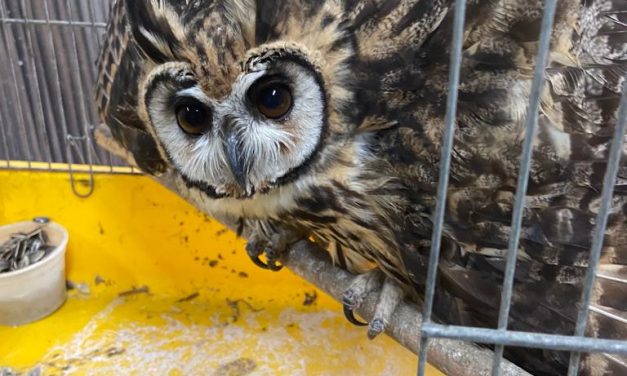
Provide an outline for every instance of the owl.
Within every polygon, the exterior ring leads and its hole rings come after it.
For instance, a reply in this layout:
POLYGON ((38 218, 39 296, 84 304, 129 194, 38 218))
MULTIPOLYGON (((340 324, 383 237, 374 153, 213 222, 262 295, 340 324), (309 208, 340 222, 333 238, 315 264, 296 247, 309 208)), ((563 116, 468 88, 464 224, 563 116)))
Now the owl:
MULTIPOLYGON (((251 232, 246 250, 255 264, 278 271, 282 252, 293 242, 307 237, 328 250, 336 264, 358 275, 342 299, 348 319, 358 322, 351 313, 371 290, 381 289, 374 319, 367 324, 370 338, 382 332, 399 300, 421 302, 427 271, 446 106, 454 4, 453 0, 137 0, 116 1, 98 65, 97 103, 102 118, 116 140, 143 171, 151 175, 173 172, 177 191, 206 213, 234 218, 251 232)), ((508 329, 569 335, 573 333, 609 151, 627 65, 627 3, 621 0, 560 0, 557 7, 525 205, 508 329)), ((528 103, 544 5, 542 0, 469 0, 467 5, 454 143, 433 317, 441 323, 492 328, 496 326, 528 103)), ((592 301, 587 335, 627 340, 627 161, 620 165, 592 301)), ((537 375, 565 374, 569 353, 508 347, 505 356, 537 375)), ((588 354, 581 358, 582 375, 627 375, 627 357, 607 354, 588 354)))

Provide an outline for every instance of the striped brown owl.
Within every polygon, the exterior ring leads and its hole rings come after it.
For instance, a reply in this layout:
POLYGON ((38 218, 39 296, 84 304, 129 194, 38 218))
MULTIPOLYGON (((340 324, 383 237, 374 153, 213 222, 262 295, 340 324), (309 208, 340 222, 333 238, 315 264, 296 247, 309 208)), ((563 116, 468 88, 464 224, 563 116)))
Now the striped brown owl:
MULTIPOLYGON (((100 61, 97 100, 103 120, 134 162, 148 174, 175 172, 179 194, 192 199, 201 211, 238 218, 253 229, 247 248, 252 260, 264 267, 279 270, 281 253, 292 241, 310 237, 328 250, 336 263, 359 275, 343 298, 349 318, 368 291, 383 285, 375 319, 369 323, 369 336, 378 335, 400 299, 420 302, 428 260, 446 104, 454 2, 450 0, 186 0, 127 1, 116 1, 100 61)), ((509 329, 572 335, 583 283, 621 91, 627 72, 627 3, 623 0, 560 0, 557 8, 526 201, 509 329)), ((541 0, 470 0, 467 6, 456 127, 434 315, 442 323, 490 327, 496 326, 526 114, 544 4, 541 0)), ((627 161, 621 162, 592 303, 587 335, 627 340, 627 161)), ((508 348, 505 355, 536 375, 565 374, 569 354, 554 351, 508 348)), ((583 375, 627 375, 627 357, 598 353, 581 357, 583 375)))

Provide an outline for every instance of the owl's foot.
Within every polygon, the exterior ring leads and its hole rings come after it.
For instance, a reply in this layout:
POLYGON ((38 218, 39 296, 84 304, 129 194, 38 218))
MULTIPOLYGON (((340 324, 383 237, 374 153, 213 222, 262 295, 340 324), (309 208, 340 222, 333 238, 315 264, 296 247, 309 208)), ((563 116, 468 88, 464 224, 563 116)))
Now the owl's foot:
POLYGON ((366 297, 370 292, 379 288, 383 278, 382 272, 378 269, 375 269, 368 272, 356 276, 354 280, 351 282, 350 286, 343 294, 342 299, 345 317, 354 325, 363 326, 369 325, 366 323, 360 322, 354 315, 354 310, 360 307, 366 297))
POLYGON ((283 266, 282 259, 290 244, 298 240, 295 234, 288 230, 279 229, 270 234, 264 233, 258 230, 254 231, 249 238, 246 247, 247 254, 256 265, 264 269, 275 271, 281 270, 283 266), (266 263, 261 259, 261 255, 265 255, 266 263))
POLYGON ((368 330, 367 334, 369 339, 373 339, 385 330, 395 309, 402 300, 404 296, 403 290, 393 281, 383 276, 382 272, 377 269, 361 275, 357 276, 343 296, 344 313, 347 319, 352 323, 359 326, 368 326, 368 330), (354 310, 358 308, 369 293, 379 288, 382 284, 375 310, 373 318, 369 323, 364 323, 356 319, 354 315, 354 310))
POLYGON ((379 296, 374 315, 368 326, 368 338, 373 339, 378 335, 383 332, 389 323, 390 319, 396 308, 403 299, 404 297, 404 292, 398 284, 386 277, 384 280, 382 289, 379 296))
POLYGON ((281 262, 281 254, 286 250, 285 245, 279 240, 276 241, 264 239, 254 235, 250 237, 247 243, 246 248, 247 253, 253 262, 258 266, 264 269, 275 271, 281 270, 283 266, 281 262), (261 256, 265 253, 266 262, 262 261, 261 256))

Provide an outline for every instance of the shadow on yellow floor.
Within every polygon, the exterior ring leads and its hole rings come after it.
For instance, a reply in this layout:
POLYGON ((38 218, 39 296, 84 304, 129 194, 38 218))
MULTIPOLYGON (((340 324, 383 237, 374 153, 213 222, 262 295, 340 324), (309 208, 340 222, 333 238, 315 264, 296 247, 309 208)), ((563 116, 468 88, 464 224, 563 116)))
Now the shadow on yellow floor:
POLYGON ((365 331, 346 323, 338 304, 306 282, 286 271, 276 273, 262 270, 253 265, 243 251, 243 242, 216 222, 201 214, 177 197, 146 177, 127 175, 96 175, 94 195, 84 200, 72 194, 67 173, 0 171, 0 224, 46 215, 65 226, 70 234, 67 260, 68 278, 81 289, 72 290, 65 305, 51 316, 39 322, 17 328, 0 327, 0 365, 24 371, 37 367, 45 374, 97 374, 183 375, 198 374, 233 375, 409 375, 415 373, 416 357, 386 336, 368 342, 365 331))

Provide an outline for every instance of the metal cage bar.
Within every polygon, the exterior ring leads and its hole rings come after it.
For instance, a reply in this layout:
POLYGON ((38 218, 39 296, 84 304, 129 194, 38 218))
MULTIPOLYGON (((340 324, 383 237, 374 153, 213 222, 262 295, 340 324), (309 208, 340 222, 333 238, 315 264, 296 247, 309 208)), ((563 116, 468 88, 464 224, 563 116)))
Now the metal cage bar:
MULTIPOLYGON (((75 137, 69 134, 67 135, 68 149, 72 147, 70 146, 76 146, 75 141, 78 140, 84 141, 84 149, 86 153, 86 157, 89 168, 89 185, 86 192, 79 192, 74 179, 74 172, 72 168, 73 161, 71 158, 72 153, 68 150, 69 164, 68 163, 73 193, 80 197, 88 197, 93 193, 94 187, 92 152, 92 143, 88 128, 89 118, 85 105, 85 101, 80 101, 80 111, 83 122, 83 136, 75 137)), ((71 32, 72 42, 74 47, 72 51, 78 74, 78 88, 80 97, 85 98, 82 75, 80 70, 78 52, 79 46, 78 46, 75 28, 71 27, 71 32)), ((66 0, 66 5, 71 15, 72 13, 72 0, 66 0)), ((74 26, 73 22, 70 15, 69 26, 74 26)))
MULTIPOLYGON (((35 79, 33 82, 35 86, 35 91, 37 92, 36 101, 36 108, 37 120, 43 130, 45 139, 48 140, 50 139, 43 115, 44 114, 42 93, 39 84, 39 80, 35 79)), ((29 24, 25 24, 24 28, 26 32, 26 41, 28 49, 30 64, 32 66, 33 72, 37 72, 37 68, 35 60, 35 54, 33 45, 32 30, 29 24)), ((51 168, 52 158, 50 147, 49 143, 48 146, 46 156, 46 160, 48 164, 48 168, 51 168)), ((21 5, 26 14, 26 1, 22 0, 21 5)))
POLYGON ((445 118, 445 130, 443 136, 443 146, 442 146, 436 207, 434 217, 434 226, 432 234, 430 253, 426 282, 418 367, 417 376, 424 376, 427 359, 427 349, 430 335, 422 330, 426 324, 431 323, 431 318, 434 298, 437 273, 437 265, 439 260, 441 240, 443 230, 449 174, 452 155, 456 116, 462 54, 462 49, 466 4, 466 0, 456 0, 455 5, 452 48, 451 52, 447 106, 445 118))
POLYGON ((504 345, 568 351, 605 352, 621 354, 627 354, 627 345, 625 341, 562 335, 506 330, 491 329, 472 327, 448 325, 443 325, 432 323, 422 325, 422 332, 431 337, 457 339, 479 343, 504 345))
MULTIPOLYGON (((64 101, 62 93, 63 91, 61 83, 62 79, 61 80, 60 68, 57 57, 57 51, 55 41, 53 35, 53 31, 51 27, 52 23, 50 23, 50 9, 47 1, 44 3, 45 19, 49 35, 49 41, 52 54, 52 65, 54 72, 54 82, 57 94, 58 104, 60 108, 65 108, 64 101)), ((67 119, 64 111, 60 111, 61 123, 60 121, 63 133, 66 137, 69 133, 67 126, 67 119)), ((68 158, 66 150, 65 152, 65 158, 68 158)), ((62 152, 64 148, 62 147, 62 152)))
MULTIPOLYGON (((23 144, 22 147, 24 148, 28 166, 29 168, 31 167, 32 155, 30 145, 28 145, 28 138, 25 127, 25 121, 23 112, 21 111, 22 107, 21 92, 18 85, 15 64, 13 59, 9 59, 14 95, 18 109, 17 113, 18 117, 18 131, 20 136, 19 141, 23 144)), ((6 12, 5 7, 5 2, 0 2, 0 22, 2 25, 3 35, 6 49, 10 56, 11 54, 9 47, 11 44, 8 37, 9 31, 7 24, 4 20, 6 12)))
MULTIPOLYGON (((11 166, 10 162, 9 145, 9 137, 7 133, 4 126, 0 126, 0 139, 1 145, 0 156, 3 160, 4 168, 10 168, 11 166)), ((5 115, 9 112, 6 108, 6 101, 0 101, 0 125, 10 122, 4 118, 8 115, 5 115)), ((7 98, 5 83, 0 80, 0 92, 3 98, 7 98)), ((3 38, 0 38, 0 48, 6 50, 4 43, 3 38)), ((0 29, 2 29, 4 25, 0 23, 0 29)), ((1 67, 0 68, 0 72, 2 72, 1 67)))
MULTIPOLYGON (((96 21, 96 12, 94 6, 94 1, 90 1, 88 7, 89 17, 91 21, 91 27, 92 33, 96 35, 97 46, 102 46, 102 38, 101 34, 98 30, 98 27, 96 21)), ((109 173, 113 172, 113 159, 111 153, 106 153, 106 156, 109 167, 109 173)))
MULTIPOLYGON (((533 145, 537 131, 538 115, 540 104, 540 95, 545 80, 544 75, 549 53, 550 41, 556 9, 556 0, 546 0, 545 7, 541 28, 539 47, 535 63, 535 67, 529 103, 526 116, 525 130, 526 130, 518 177, 512 221, 512 231, 510 235, 506 260, 506 265, 499 311, 498 331, 506 331, 508 325, 514 279, 514 275, 518 253, 524 206, 532 160, 533 145)), ((501 362, 503 355, 504 347, 501 343, 495 347, 495 354, 493 363, 492 376, 501 376, 501 362)))
POLYGON ((106 28, 107 24, 102 22, 80 21, 74 21, 74 22, 62 20, 46 20, 26 18, 19 19, 13 18, 5 18, 2 22, 9 24, 23 24, 46 25, 64 26, 71 27, 97 27, 106 28))

